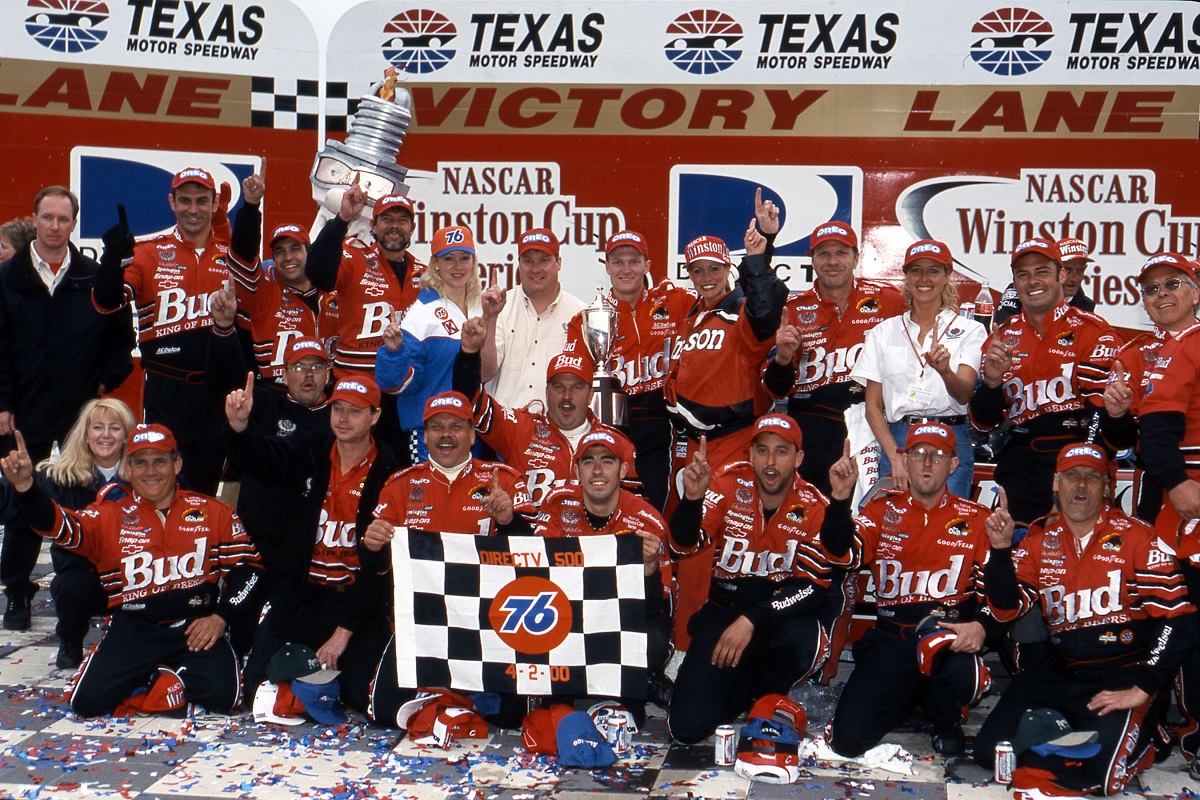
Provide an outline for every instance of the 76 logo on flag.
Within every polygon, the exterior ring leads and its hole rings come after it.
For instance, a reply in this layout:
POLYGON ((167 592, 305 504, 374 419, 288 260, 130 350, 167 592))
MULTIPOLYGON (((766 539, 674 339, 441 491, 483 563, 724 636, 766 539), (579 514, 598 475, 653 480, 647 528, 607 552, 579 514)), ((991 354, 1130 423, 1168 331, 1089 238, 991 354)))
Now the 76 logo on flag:
POLYGON ((548 652, 560 644, 570 632, 573 624, 573 615, 570 603, 564 592, 552 582, 544 578, 527 576, 515 580, 505 586, 491 602, 488 617, 493 630, 504 642, 519 653, 536 654, 548 652))

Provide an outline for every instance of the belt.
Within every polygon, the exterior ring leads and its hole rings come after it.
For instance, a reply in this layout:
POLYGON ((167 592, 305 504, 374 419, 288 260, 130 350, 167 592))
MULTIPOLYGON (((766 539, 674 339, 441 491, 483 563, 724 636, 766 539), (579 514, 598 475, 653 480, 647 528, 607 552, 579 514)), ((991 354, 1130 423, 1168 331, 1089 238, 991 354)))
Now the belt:
POLYGON ((948 426, 961 425, 967 423, 967 418, 965 415, 943 416, 932 416, 910 415, 902 418, 901 422, 908 425, 916 425, 931 422, 941 423, 948 426))

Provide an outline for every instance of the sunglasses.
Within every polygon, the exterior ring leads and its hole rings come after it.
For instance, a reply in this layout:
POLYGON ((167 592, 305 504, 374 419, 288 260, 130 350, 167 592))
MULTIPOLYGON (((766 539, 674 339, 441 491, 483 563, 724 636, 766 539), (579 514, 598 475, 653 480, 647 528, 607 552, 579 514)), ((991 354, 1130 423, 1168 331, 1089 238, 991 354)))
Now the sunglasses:
POLYGON ((1191 282, 1184 279, 1176 278, 1171 278, 1159 283, 1149 283, 1141 287, 1141 292, 1142 296, 1147 298, 1157 296, 1161 290, 1165 290, 1169 292, 1175 292, 1185 285, 1189 287, 1194 286, 1191 282))

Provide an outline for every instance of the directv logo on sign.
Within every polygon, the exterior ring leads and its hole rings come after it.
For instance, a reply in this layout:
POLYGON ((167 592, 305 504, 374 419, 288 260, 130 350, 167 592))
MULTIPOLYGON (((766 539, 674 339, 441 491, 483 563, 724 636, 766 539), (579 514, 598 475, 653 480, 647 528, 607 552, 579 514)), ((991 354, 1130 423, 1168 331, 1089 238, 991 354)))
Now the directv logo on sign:
POLYGON ((390 64, 409 74, 427 74, 442 68, 453 58, 455 51, 447 46, 457 37, 456 27, 442 13, 425 9, 413 9, 398 14, 385 25, 383 31, 387 37, 383 46, 383 55, 390 64))
POLYGON ((696 75, 711 75, 729 68, 742 56, 742 49, 731 49, 743 39, 743 29, 737 21, 723 12, 712 10, 694 10, 680 15, 667 26, 666 33, 670 38, 665 49, 666 56, 675 66, 688 73, 696 75))
POLYGON ((94 48, 106 38, 107 32, 95 28, 109 18, 109 10, 106 3, 93 0, 29 0, 28 7, 35 12, 26 19, 25 27, 28 34, 41 45, 56 52, 70 54, 80 53, 94 48))
POLYGON ((1053 36, 1053 28, 1039 13, 1023 8, 1001 8, 989 13, 976 22, 972 29, 972 34, 983 35, 971 45, 970 52, 972 59, 982 68, 996 75, 1007 77, 1024 75, 1036 69, 1048 60, 1052 52, 1049 48, 1041 49, 1053 36))

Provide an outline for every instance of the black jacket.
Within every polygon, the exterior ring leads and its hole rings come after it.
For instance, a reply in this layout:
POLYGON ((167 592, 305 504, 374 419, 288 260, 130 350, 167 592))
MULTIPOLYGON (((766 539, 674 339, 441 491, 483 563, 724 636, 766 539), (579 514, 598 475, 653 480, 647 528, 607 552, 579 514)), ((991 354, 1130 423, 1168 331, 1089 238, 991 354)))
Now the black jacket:
POLYGON ((93 307, 91 294, 98 265, 71 245, 69 270, 52 297, 32 266, 31 242, 0 267, 0 411, 13 412, 16 426, 30 443, 46 443, 63 438, 74 422, 83 403, 97 395, 100 384, 112 391, 130 374, 135 340, 129 307, 116 314, 102 315, 93 307))
MULTIPOLYGON (((266 569, 273 605, 295 605, 308 585, 307 576, 332 468, 330 454, 335 441, 332 432, 321 442, 303 441, 298 437, 276 438, 251 421, 244 432, 237 433, 226 423, 223 429, 223 438, 229 458, 246 474, 262 481, 280 502, 276 504, 279 516, 274 522, 272 533, 275 565, 266 569)), ((340 595, 339 625, 354 632, 374 607, 382 614, 388 588, 379 576, 361 569, 355 581, 345 593, 340 595)), ((356 516, 356 535, 360 538, 371 522, 381 488, 388 478, 402 466, 389 448, 376 437, 377 456, 362 488, 356 516)))

